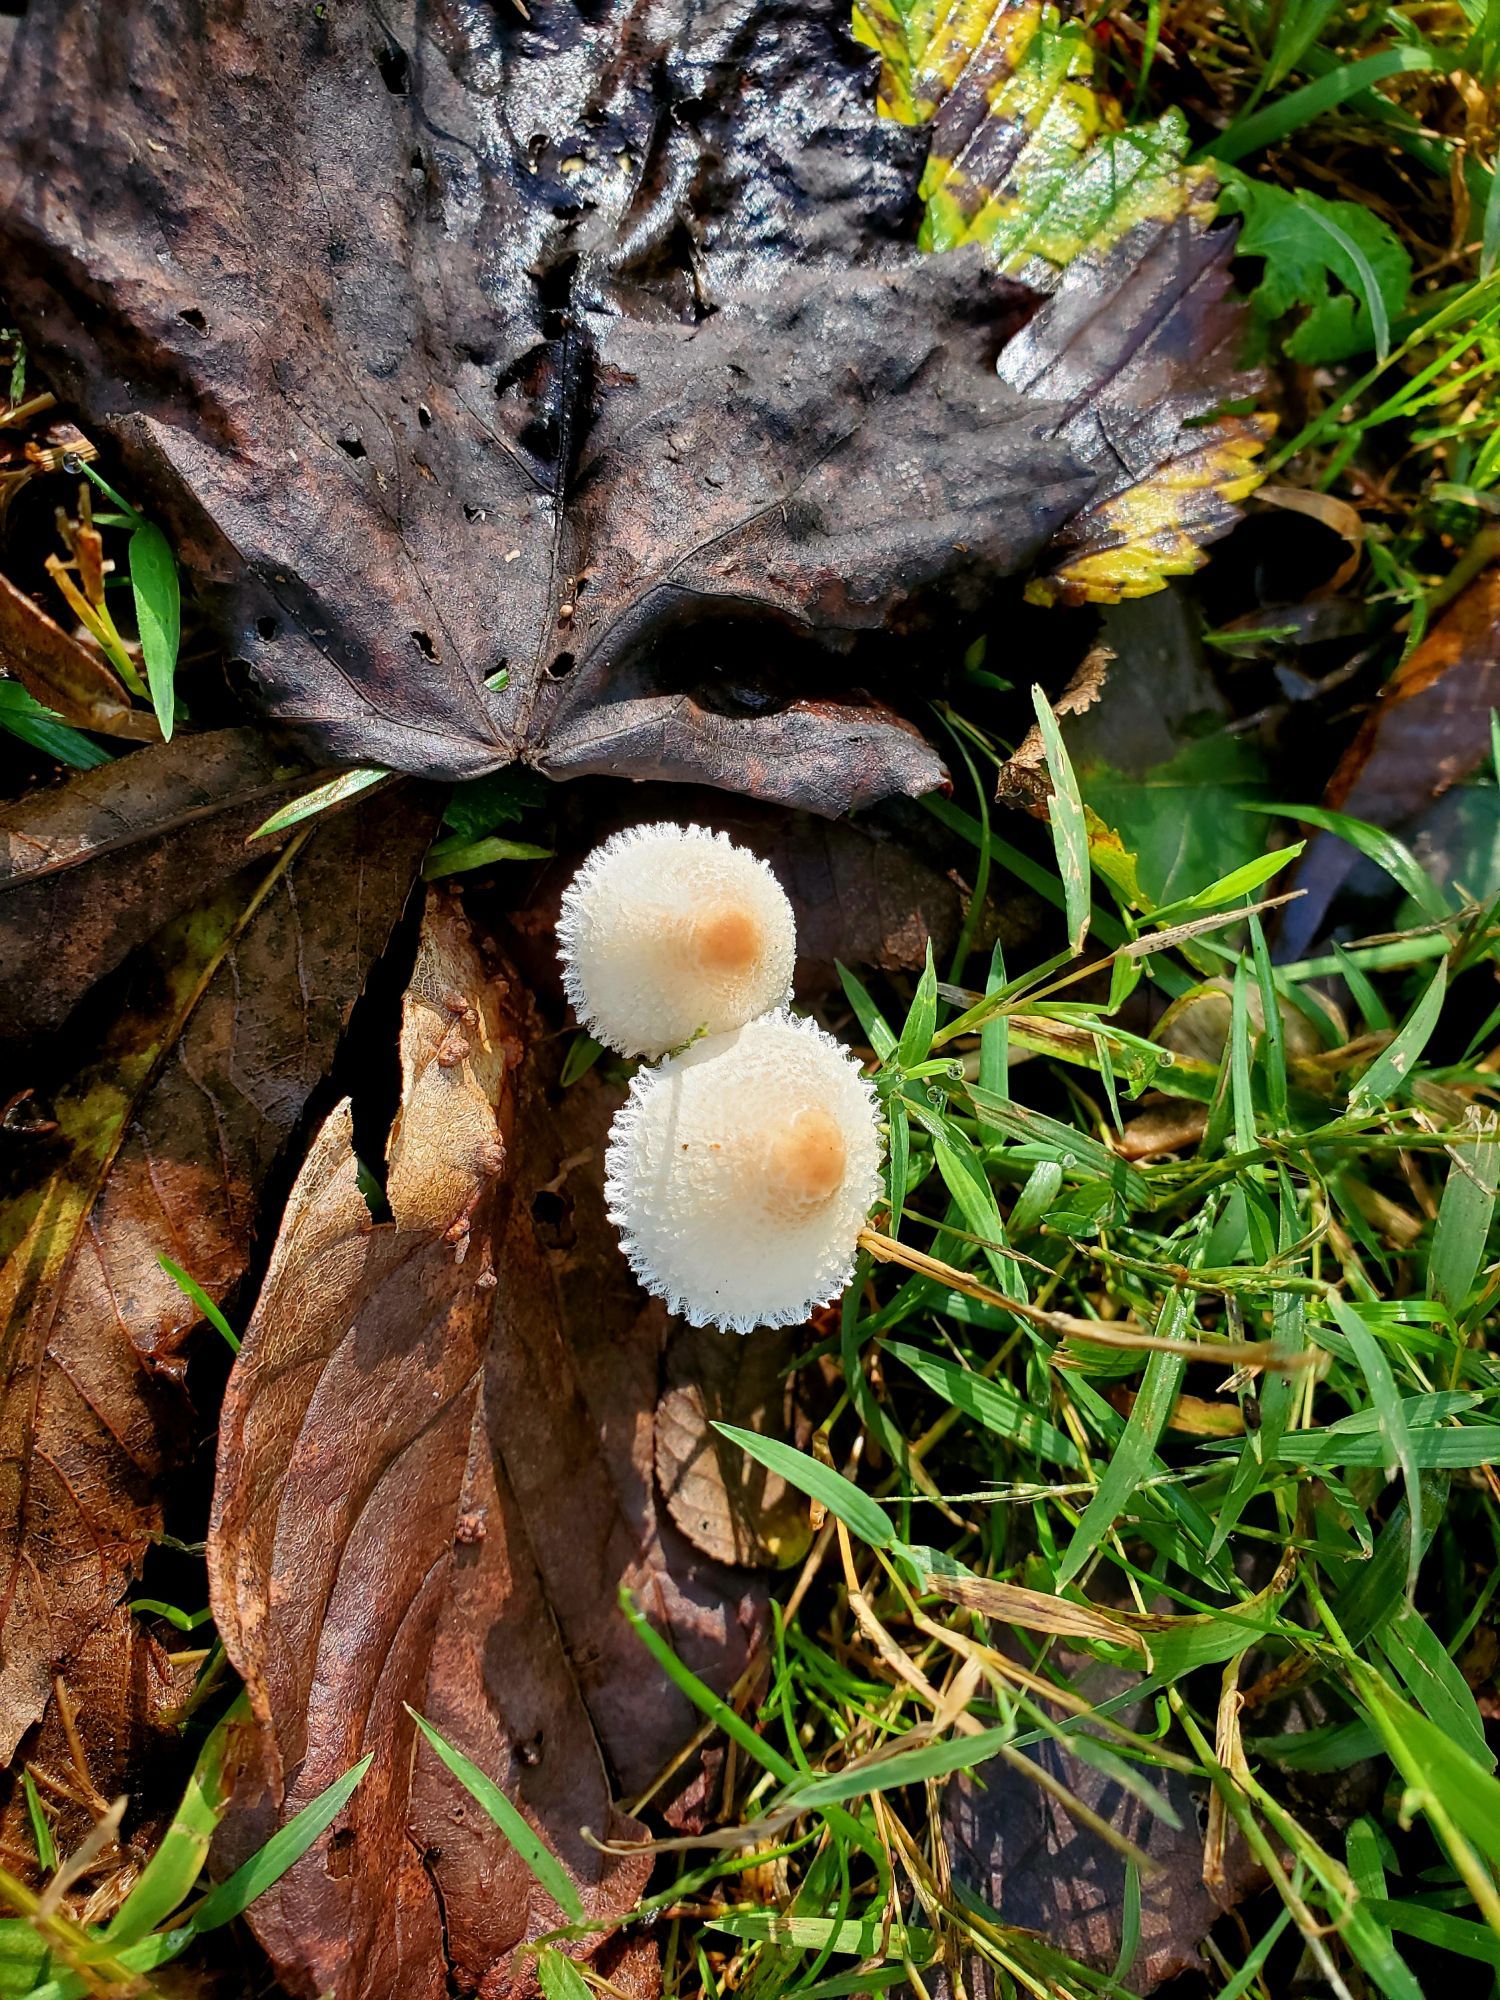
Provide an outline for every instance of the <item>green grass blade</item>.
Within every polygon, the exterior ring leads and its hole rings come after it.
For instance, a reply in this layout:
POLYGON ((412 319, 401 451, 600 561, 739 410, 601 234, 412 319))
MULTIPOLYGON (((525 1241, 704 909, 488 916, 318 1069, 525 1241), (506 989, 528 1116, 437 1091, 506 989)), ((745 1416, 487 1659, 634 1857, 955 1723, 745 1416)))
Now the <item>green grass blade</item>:
POLYGON ((873 1547, 890 1548, 897 1540, 893 1523, 881 1505, 833 1469, 783 1441, 717 1421, 712 1426, 722 1436, 741 1447, 752 1458, 822 1504, 860 1538, 873 1547))
POLYGON ((881 1353, 900 1361, 933 1391, 993 1434, 1020 1450, 1072 1468, 1079 1464, 1078 1452, 1070 1439, 1031 1407, 1007 1381, 990 1379, 949 1360, 898 1341, 886 1341, 881 1353))
POLYGON ((1049 804, 1049 817, 1058 869, 1064 892, 1064 910, 1071 949, 1075 955, 1081 951, 1090 925, 1090 863, 1088 833, 1080 790, 1054 714, 1039 684, 1032 687, 1033 704, 1042 737, 1046 761, 1053 788, 1049 804))
POLYGON ((1007 1725, 925 1745, 798 1784, 782 1803, 803 1810, 820 1809, 898 1787, 947 1776, 958 1770, 971 1770, 1011 1744, 1016 1730, 1007 1725))
POLYGON ((1433 52, 1404 45, 1341 66, 1247 117, 1236 120, 1207 150, 1216 158, 1229 163, 1283 139, 1306 124, 1336 109, 1355 93, 1399 73, 1427 71, 1439 67, 1441 58, 1433 52))
POLYGON ((432 881, 475 870, 502 861, 552 859, 555 849, 493 835, 475 840, 458 837, 438 842, 430 851, 423 868, 424 879, 432 881))
POLYGON ((1255 802, 1241 806, 1242 811, 1292 818, 1339 837, 1392 877, 1415 901, 1429 920, 1440 924, 1453 916, 1453 904, 1410 850, 1398 837, 1356 818, 1327 808, 1255 802))
POLYGON ((1500 1122, 1491 1114, 1470 1113, 1482 1134, 1474 1143, 1455 1147, 1440 1204, 1429 1258, 1428 1295, 1442 1301, 1459 1318, 1467 1306, 1485 1253, 1500 1180, 1500 1122))
POLYGON ((249 838, 253 840, 282 832, 306 819, 356 796, 390 779, 393 773, 381 768, 363 767, 349 770, 315 788, 268 817, 249 838))
POLYGON ((1421 1557, 1423 1497, 1419 1470, 1401 1398, 1386 1354, 1355 1309, 1336 1295, 1330 1302, 1337 1323, 1346 1336, 1371 1395, 1388 1471, 1399 1466, 1404 1480, 1411 1523, 1406 1585, 1408 1602, 1414 1594, 1421 1557))
POLYGON ((175 557, 164 533, 153 523, 145 521, 133 531, 128 547, 128 560, 147 683, 164 740, 172 738, 174 718, 174 679, 180 643, 180 587, 175 557))
POLYGON ((281 1827, 260 1850, 215 1888, 192 1911, 190 1921, 194 1934, 216 1929, 238 1917, 301 1859, 337 1816, 369 1770, 374 1758, 370 1752, 281 1827))
POLYGON ((632 1600, 627 1591, 621 1591, 620 1606, 646 1650, 676 1687, 737 1746, 786 1785, 795 1784, 801 1775, 794 1765, 770 1744, 681 1661, 632 1600))
POLYGON ((578 1889, 559 1860, 500 1787, 462 1753, 449 1744, 429 1722, 407 1704, 407 1711, 440 1760, 468 1791, 508 1841, 545 1892, 572 1921, 581 1921, 585 1913, 578 1889))
POLYGON ((104 1941, 113 1948, 134 1944, 162 1926, 189 1899, 206 1860, 212 1840, 230 1800, 230 1787, 225 1774, 226 1751, 231 1731, 242 1726, 249 1706, 242 1695, 209 1735, 199 1755, 176 1813, 131 1891, 104 1930, 104 1941))
POLYGON ((158 1264, 197 1309, 201 1315, 221 1336, 233 1352, 238 1353, 241 1343, 217 1304, 210 1298, 201 1285, 172 1260, 163 1254, 158 1254, 158 1264))
POLYGON ((927 1058, 936 1026, 937 1000, 937 985, 932 946, 929 938, 926 948, 925 964, 896 1049, 896 1062, 904 1069, 909 1070, 927 1058))
MULTIPOLYGON (((1127 1507, 1134 1492, 1154 1463, 1156 1447, 1181 1386, 1186 1364, 1179 1355, 1157 1351, 1150 1355, 1128 1423, 1059 1565, 1054 1586, 1059 1592, 1076 1576, 1127 1507)), ((1159 1321, 1161 1331, 1174 1337, 1186 1313, 1181 1293, 1173 1291, 1159 1321)))
POLYGON ((1433 978, 1390 1043, 1356 1081, 1349 1093, 1350 1109, 1365 1109, 1388 1102, 1405 1088, 1438 1023, 1447 990, 1447 962, 1440 962, 1433 978))
POLYGON ((62 719, 56 712, 37 701, 18 682, 0 679, 0 727, 24 743, 72 769, 84 770, 98 768, 112 761, 111 753, 62 719))
POLYGON ((49 1874, 57 1867, 58 1857, 50 1825, 45 1816, 32 1772, 28 1766, 22 1771, 22 1787, 28 1821, 36 1850, 39 1867, 44 1874, 49 1874))

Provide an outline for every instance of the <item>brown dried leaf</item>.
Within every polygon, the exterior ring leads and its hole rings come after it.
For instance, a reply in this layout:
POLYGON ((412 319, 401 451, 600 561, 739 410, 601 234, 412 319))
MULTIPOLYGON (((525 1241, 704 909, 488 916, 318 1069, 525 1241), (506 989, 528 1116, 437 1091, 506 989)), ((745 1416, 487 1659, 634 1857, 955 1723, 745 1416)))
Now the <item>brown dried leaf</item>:
POLYGON ((280 843, 272 838, 261 851, 245 847, 257 824, 306 780, 303 766, 273 753, 261 731, 231 729, 195 737, 185 735, 77 776, 59 788, 28 796, 0 812, 0 1037, 17 1037, 58 1026, 85 991, 160 928, 262 852, 268 865, 280 843))
POLYGON ((805 1499, 783 1479, 760 1466, 710 1427, 721 1421, 777 1438, 794 1439, 797 1425, 790 1365, 801 1343, 797 1330, 737 1336, 682 1324, 675 1329, 666 1349, 667 1384, 656 1411, 656 1476, 671 1516, 693 1545, 719 1562, 785 1568, 802 1560, 813 1537, 805 1499))
MULTIPOLYGON (((1489 754, 1491 712, 1500 706, 1500 565, 1485 570, 1463 593, 1387 684, 1331 777, 1322 803, 1347 815, 1387 828, 1401 825, 1478 767, 1489 754)), ((1314 940, 1337 891, 1357 861, 1355 851, 1332 834, 1317 832, 1300 861, 1293 886, 1305 892, 1283 915, 1280 952, 1291 959, 1302 955, 1314 940)))
MULTIPOLYGON (((1021 807, 1042 818, 1047 818, 1052 787, 1040 725, 1034 722, 1012 755, 1001 765, 997 778, 996 798, 1003 803, 1021 807)), ((1073 672, 1065 688, 1052 706, 1058 718, 1085 715, 1104 695, 1108 670, 1116 655, 1110 647, 1100 644, 1091 648, 1073 672)))
POLYGON ((132 707, 129 695, 101 653, 74 638, 0 572, 0 669, 21 683, 31 695, 75 727, 145 742, 158 741, 160 733, 155 717, 146 710, 132 707))
POLYGON ((243 1276, 264 1181, 328 1064, 351 1007, 400 910, 431 826, 420 812, 392 822, 383 805, 320 825, 223 886, 208 904, 171 924, 146 951, 97 1052, 52 1094, 57 1131, 29 1139, 0 1217, 0 1323, 5 1329, 0 1404, 0 1756, 8 1757, 47 1700, 51 1673, 109 1613, 159 1523, 161 1480, 184 1423, 181 1344, 198 1315, 156 1262, 166 1251, 218 1300, 243 1276))
POLYGON ((450 1984, 508 1992, 513 1951, 559 1915, 503 1839, 426 1749, 413 1753, 407 1701, 506 1788, 570 1870, 592 1915, 608 1924, 638 1899, 650 1861, 602 1856, 579 1832, 630 1837, 609 1782, 647 1783, 697 1720, 651 1668, 616 1607, 625 1581, 684 1655, 724 1686, 742 1669, 755 1605, 656 1522, 648 1481, 662 1322, 633 1288, 604 1227, 596 1151, 607 1094, 581 1088, 552 1106, 534 1053, 539 1031, 519 981, 489 977, 454 903, 433 898, 408 996, 402 1036, 402 1102, 389 1146, 389 1222, 373 1223, 358 1187, 347 1102, 323 1126, 301 1171, 226 1400, 209 1559, 216 1616, 260 1726, 258 1753, 240 1783, 230 1851, 247 1849, 369 1750, 376 1761, 339 1826, 255 1908, 254 1926, 291 1990, 361 2000, 446 1994, 450 1984))
MULTIPOLYGON (((153 1848, 187 1778, 193 1759, 176 1722, 175 1709, 191 1681, 191 1670, 177 1671, 166 1653, 123 1604, 113 1607, 70 1657, 59 1687, 69 1718, 65 1721, 55 1694, 37 1731, 25 1742, 8 1777, 9 1791, 0 1820, 0 1842, 13 1858, 36 1852, 18 1766, 30 1767, 59 1854, 75 1852, 92 1831, 105 1804, 125 1794, 131 1801, 122 1850, 86 1886, 94 1905, 90 1920, 103 1920, 125 1896, 153 1848)), ((40 1887, 42 1870, 16 1870, 40 1887)))

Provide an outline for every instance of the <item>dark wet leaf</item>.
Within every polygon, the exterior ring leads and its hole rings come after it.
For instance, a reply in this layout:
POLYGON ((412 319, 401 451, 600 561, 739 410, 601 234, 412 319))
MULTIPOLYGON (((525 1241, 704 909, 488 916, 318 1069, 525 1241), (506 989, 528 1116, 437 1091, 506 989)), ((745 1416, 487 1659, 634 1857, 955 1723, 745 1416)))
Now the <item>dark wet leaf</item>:
POLYGON ((51 1676, 108 1616, 160 1523, 164 1473, 185 1444, 184 1341, 198 1314, 157 1260, 164 1249, 217 1301, 243 1276, 265 1180, 327 1066, 353 1003, 402 906, 431 822, 410 809, 397 823, 374 807, 326 822, 297 847, 259 858, 195 910, 173 922, 143 953, 100 1041, 50 1094, 55 1128, 17 1148, 0 1220, 0 1323, 7 1329, 0 1386, 0 1753, 7 1757, 47 1702, 51 1676))
MULTIPOLYGON (((96 1886, 122 1894, 151 1849, 171 1807, 188 1763, 174 1711, 190 1685, 191 1671, 175 1673, 167 1654, 123 1605, 110 1607, 64 1665, 59 1682, 69 1715, 65 1722, 56 1698, 49 1700, 41 1726, 23 1743, 19 1759, 34 1773, 33 1781, 58 1854, 73 1853, 94 1829, 100 1806, 124 1794, 132 1798, 118 1877, 106 1877, 96 1886), (85 1750, 83 1771, 75 1765, 74 1746, 81 1742, 85 1750)), ((12 1857, 36 1852, 24 1792, 13 1768, 0 1821, 0 1835, 12 1857)))
POLYGON ((927 791, 942 778, 936 753, 864 691, 877 667, 862 639, 979 602, 995 578, 1025 570, 1069 521, 1080 553, 1145 535, 1155 553, 1107 589, 1149 587, 1227 518, 1255 429, 1181 432, 1238 385, 1228 361, 1237 322, 1221 296, 1229 236, 1208 234, 1204 176, 1177 170, 1167 220, 1140 222, 1157 181, 1079 234, 1080 272, 1018 336, 1035 294, 989 266, 980 243, 928 256, 907 235, 927 137, 876 113, 874 63, 852 42, 845 0, 521 11, 456 0, 396 32, 373 1, 296 11, 262 0, 205 19, 187 0, 101 9, 101 0, 37 0, 17 31, 0 186, 16 316, 68 395, 135 454, 135 477, 170 517, 183 558, 221 587, 221 624, 273 713, 304 728, 326 760, 469 778, 520 755, 548 772, 692 778, 834 813, 886 793, 927 791), (1145 471, 1185 489, 1202 516, 1125 506, 1145 471))
MULTIPOLYGON (((1331 778, 1322 803, 1352 818, 1389 829, 1414 819, 1446 791, 1476 770, 1491 755, 1490 715, 1500 704, 1500 568, 1490 567, 1471 584, 1386 685, 1331 778)), ((1310 840, 1293 885, 1308 892, 1285 912, 1279 946, 1286 957, 1300 956, 1316 938, 1332 901, 1358 859, 1352 847, 1324 831, 1310 840)), ((1494 885, 1475 880, 1468 886, 1482 895, 1494 885)))
MULTIPOLYGON (((32 794, 0 811, 0 1037, 16 1037, 59 1026, 83 993, 175 915, 197 903, 221 881, 259 859, 244 843, 272 806, 295 791, 306 777, 297 762, 275 754, 260 731, 224 730, 148 748, 40 794, 32 794)), ((274 858, 277 842, 263 851, 266 865, 274 858)))
MULTIPOLYGON (((599 1151, 616 1096, 589 1077, 554 1101, 538 1056, 539 1027, 520 982, 483 964, 454 902, 432 892, 402 1029, 402 1101, 388 1147, 389 1222, 373 1223, 359 1183, 348 1102, 325 1123, 299 1176, 225 1402, 210 1560, 216 1616, 259 1723, 259 1745, 239 1784, 230 1842, 247 1849, 359 1756, 377 1756, 344 1821, 251 1914, 259 1936, 292 1989, 367 2000, 507 1987, 514 1948, 559 1918, 534 1876, 430 1749, 414 1751, 409 1704, 520 1807, 605 1926, 635 1904, 650 1861, 601 1855, 580 1834, 630 1834, 612 1798, 647 1786, 692 1733, 697 1717, 645 1657, 617 1608, 626 1583, 694 1668, 725 1687, 742 1671, 763 1611, 755 1590, 696 1557, 655 1507, 651 1444, 664 1318, 632 1286, 604 1220, 599 1151)), ((651 1947, 613 1942, 604 1932, 579 1944, 606 1973, 618 1948, 644 1977, 651 1947)))
MULTIPOLYGON (((951 1780, 942 1807, 954 1879, 996 1909, 1004 1923, 1040 1932, 1055 1946, 1088 1965, 1113 1971, 1120 1953, 1127 1862, 1121 1853, 1024 1774, 997 1760, 951 1780)), ((1157 1865, 1141 1876, 1141 1941, 1133 1965, 1123 1970, 1123 1984, 1131 1994, 1142 1994, 1199 1965, 1199 1946, 1220 1915, 1255 1884, 1256 1866, 1237 1836, 1226 1847, 1220 1900, 1204 1884, 1206 1791, 1171 1771, 1148 1774, 1179 1823, 1176 1827, 1152 1811, 1108 1770, 1052 1739, 1026 1752, 1040 1767, 1157 1865)), ((1128 1685, 1128 1675, 1090 1662, 1075 1679, 1097 1703, 1128 1685)), ((1127 1707, 1117 1718, 1127 1727, 1149 1727, 1149 1704, 1141 1715, 1127 1707)))

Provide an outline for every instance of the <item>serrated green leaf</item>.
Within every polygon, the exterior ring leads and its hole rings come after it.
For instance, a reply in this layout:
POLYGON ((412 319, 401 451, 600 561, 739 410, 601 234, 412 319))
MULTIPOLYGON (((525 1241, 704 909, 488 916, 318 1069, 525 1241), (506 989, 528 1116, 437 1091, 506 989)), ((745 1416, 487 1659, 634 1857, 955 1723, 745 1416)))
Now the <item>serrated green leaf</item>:
POLYGON ((1305 188, 1290 189, 1230 171, 1220 198, 1223 209, 1242 218, 1237 255, 1263 259, 1263 276, 1249 299, 1259 319, 1268 325, 1299 309, 1303 317, 1282 344, 1284 352, 1303 365, 1326 365, 1374 348, 1379 352, 1388 347, 1390 322, 1404 310, 1413 272, 1410 259, 1391 227, 1364 205, 1326 199, 1305 188))

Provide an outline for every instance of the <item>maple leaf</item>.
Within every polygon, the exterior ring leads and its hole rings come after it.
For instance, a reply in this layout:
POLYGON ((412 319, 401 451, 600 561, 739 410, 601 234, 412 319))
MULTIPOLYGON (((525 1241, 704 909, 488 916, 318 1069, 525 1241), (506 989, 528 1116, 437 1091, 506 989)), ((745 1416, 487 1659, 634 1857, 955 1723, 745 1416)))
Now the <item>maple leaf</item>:
POLYGON ((1205 236, 1202 199, 1157 221, 1143 278, 1133 218, 1161 208, 1148 172, 1115 235, 1079 234, 1086 285, 1060 290, 1024 334, 1037 259, 1006 276, 980 239, 928 256, 907 223, 922 178, 937 201, 924 133, 878 114, 873 63, 852 39, 844 0, 730 0, 550 8, 535 20, 461 0, 410 15, 398 41, 374 3, 288 11, 266 0, 205 21, 185 0, 37 0, 17 30, 0 188, 14 314, 73 402, 124 445, 219 604, 221 629, 273 714, 301 726, 322 758, 466 779, 521 756, 555 777, 597 771, 706 781, 829 812, 942 780, 936 753, 867 691, 881 675, 880 634, 979 606, 997 578, 1027 571, 1068 522, 1082 549, 1129 532, 1101 516, 1130 474, 1176 463, 1184 414, 1223 394, 1232 317, 1221 305, 1222 240, 1205 236), (1065 307, 1090 286, 1110 299, 1107 374, 1065 307))

